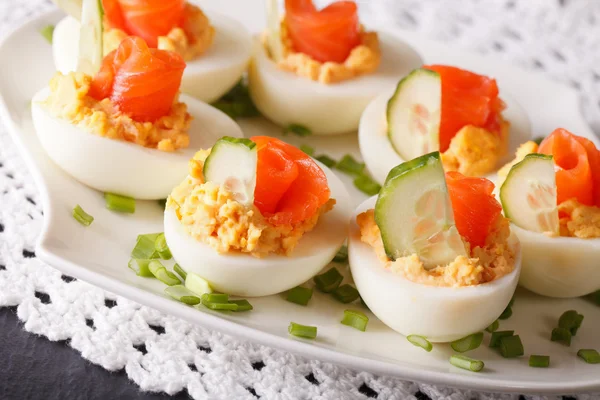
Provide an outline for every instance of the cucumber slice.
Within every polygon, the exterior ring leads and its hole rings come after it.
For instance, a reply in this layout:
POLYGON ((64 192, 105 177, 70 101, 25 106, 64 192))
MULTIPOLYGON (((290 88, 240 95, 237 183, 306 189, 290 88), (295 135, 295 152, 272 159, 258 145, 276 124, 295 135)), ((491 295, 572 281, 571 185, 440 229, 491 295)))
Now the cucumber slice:
POLYGON ((536 232, 551 232, 555 234, 559 234, 559 222, 557 204, 557 191, 553 156, 533 153, 528 155, 521 161, 512 167, 500 189, 500 199, 506 216, 516 225, 526 230, 536 232))
POLYGON ((65 12, 78 20, 80 20, 82 12, 82 0, 53 0, 54 3, 65 12))
POLYGON ((208 281, 196 274, 192 272, 188 272, 185 281, 185 287, 196 295, 201 296, 206 293, 211 294, 213 291, 208 281))
POLYGON ((398 84, 395 92, 388 102, 387 107, 388 137, 395 151, 405 160, 411 160, 424 154, 439 150, 439 130, 441 115, 441 76, 436 72, 421 68, 413 71, 401 80, 398 84))
POLYGON ((253 203, 254 199, 254 192, 256 184, 257 150, 256 144, 248 139, 228 137, 223 137, 215 143, 210 154, 205 161, 203 171, 205 181, 208 181, 223 185, 234 194, 234 198, 240 203, 248 205, 253 203))
POLYGON ((82 72, 88 75, 95 75, 100 68, 103 56, 103 9, 101 0, 84 0, 82 5, 81 22, 79 44, 79 55, 77 69, 78 72, 82 72))
POLYGON ((392 260, 415 253, 419 256, 427 270, 439 265, 446 265, 460 255, 467 255, 464 243, 454 224, 453 212, 445 180, 445 176, 439 152, 434 152, 404 163, 392 169, 388 175, 378 197, 375 208, 375 220, 380 230, 386 254, 392 260))

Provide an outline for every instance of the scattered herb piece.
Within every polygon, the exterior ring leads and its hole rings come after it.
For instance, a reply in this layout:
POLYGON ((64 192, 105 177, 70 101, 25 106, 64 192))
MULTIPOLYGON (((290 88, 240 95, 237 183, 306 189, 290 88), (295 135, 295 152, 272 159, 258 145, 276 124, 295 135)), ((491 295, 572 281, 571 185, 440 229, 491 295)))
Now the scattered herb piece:
POLYGON ((350 175, 358 176, 362 175, 365 168, 365 164, 356 161, 351 155, 347 154, 334 166, 339 170, 350 175))
MULTIPOLYGON (((209 283, 203 278, 196 274, 192 272, 187 272, 185 279, 185 286, 191 291, 200 296, 207 294, 211 294, 213 291, 209 283)), ((179 267, 177 263, 173 270, 176 270, 175 267, 179 267)), ((227 301, 228 297, 223 301, 223 303, 227 301)))
POLYGON ((511 358, 518 357, 524 355, 524 350, 523 345, 519 336, 520 335, 514 335, 512 336, 505 336, 500 339, 500 351, 502 356, 506 358, 511 358))
POLYGON ((344 245, 339 249, 337 253, 334 257, 332 261, 338 263, 346 263, 348 260, 348 250, 347 246, 344 245))
POLYGON ((254 117, 260 115, 249 94, 248 88, 241 79, 233 88, 220 99, 213 103, 212 106, 220 110, 233 119, 254 117))
POLYGON ((337 163, 335 160, 326 155, 319 155, 314 158, 326 166, 330 168, 334 168, 337 163))
POLYGON ((105 193, 104 195, 106 203, 106 208, 111 209, 109 210, 125 213, 135 213, 135 199, 132 198, 111 193, 105 193))
POLYGON ((494 348, 499 347, 500 345, 500 339, 504 337, 513 336, 515 331, 511 330, 509 331, 496 331, 492 333, 489 345, 489 347, 494 348))
POLYGON ((54 25, 48 25, 46 26, 45 26, 40 30, 40 34, 45 38, 48 43, 52 44, 53 42, 53 34, 55 27, 54 25))
POLYGON ((352 286, 348 284, 344 284, 335 289, 332 294, 334 298, 344 304, 353 302, 359 298, 359 293, 357 289, 352 286))
POLYGON ((569 330, 572 336, 575 336, 578 330, 581 326, 584 316, 576 311, 574 310, 569 310, 560 315, 558 326, 565 329, 569 330))
POLYGON ((181 282, 179 278, 175 274, 168 270, 157 260, 151 260, 148 265, 150 272, 159 280, 169 286, 179 285, 181 282))
POLYGON ((313 289, 300 286, 290 289, 287 293, 286 300, 293 303, 301 305, 306 306, 311 298, 313 293, 313 289))
POLYGON ((151 234, 146 234, 138 235, 137 239, 136 244, 131 253, 131 257, 137 259, 152 259, 159 258, 158 252, 156 251, 155 244, 156 238, 162 233, 153 233, 151 234))
POLYGON ((406 337, 408 341, 415 346, 423 348, 425 351, 429 352, 432 350, 433 346, 425 337, 418 335, 410 335, 406 337))
POLYGON ((317 335, 317 327, 313 326, 308 326, 291 322, 288 328, 289 333, 294 336, 301 337, 309 339, 314 339, 317 335))
POLYGON ((182 285, 178 284, 177 285, 169 286, 165 288, 164 292, 176 300, 189 305, 196 305, 200 303, 201 299, 182 285))
POLYGON ((452 355, 450 358, 450 363, 455 366, 462 369, 469 370, 473 372, 477 372, 481 371, 484 367, 484 362, 482 361, 470 358, 463 355, 452 355))
POLYGON ((600 355, 597 350, 593 349, 581 349, 577 352, 577 356, 584 360, 586 363, 591 364, 599 364, 600 362, 600 355))
POLYGON ((294 134, 301 137, 304 137, 312 135, 312 131, 308 128, 302 125, 293 123, 284 128, 283 132, 283 136, 289 133, 293 133, 294 134))
POLYGON ((369 319, 365 314, 357 310, 352 310, 348 309, 344 311, 344 315, 342 321, 341 319, 341 324, 352 327, 360 331, 365 331, 368 323, 369 319))
POLYGON ((375 181, 367 175, 363 174, 354 179, 354 185, 362 192, 370 196, 378 194, 381 189, 381 185, 375 181))
POLYGON ((249 311, 253 310, 253 307, 249 301, 245 299, 239 299, 237 300, 230 300, 229 303, 237 305, 237 309, 236 309, 232 311, 239 312, 249 311))
POLYGON ((500 321, 496 320, 484 330, 491 333, 496 332, 499 327, 499 322, 500 321))
POLYGON ((550 358, 549 356, 541 355, 531 355, 529 358, 529 365, 530 367, 541 368, 545 368, 549 367, 550 362, 550 358))
POLYGON ((164 260, 170 260, 172 257, 172 255, 166 241, 164 233, 160 233, 155 240, 155 249, 157 252, 160 258, 164 260))
POLYGON ((137 259, 133 258, 129 260, 128 265, 129 268, 136 273, 136 275, 143 277, 154 277, 148 266, 151 260, 147 259, 137 259))
POLYGON ((337 289, 343 280, 343 277, 335 267, 334 267, 322 274, 314 276, 314 281, 318 290, 326 293, 330 293, 337 289))
POLYGON ((510 305, 505 308, 505 309, 499 317, 500 320, 505 320, 511 317, 512 315, 512 309, 510 305))
POLYGON ((315 151, 316 150, 312 147, 307 145, 302 145, 299 147, 301 151, 302 151, 308 155, 312 157, 315 151))
POLYGON ((450 344, 453 350, 462 353, 478 348, 481 344, 483 340, 483 332, 479 332, 452 342, 450 344))
POLYGON ((572 337, 571 331, 567 329, 558 327, 552 330, 551 335, 551 341, 559 342, 567 346, 570 346, 572 337))
POLYGON ((94 221, 94 217, 84 211, 80 206, 81 205, 76 205, 72 211, 72 215, 76 221, 77 220, 81 225, 88 227, 94 221))

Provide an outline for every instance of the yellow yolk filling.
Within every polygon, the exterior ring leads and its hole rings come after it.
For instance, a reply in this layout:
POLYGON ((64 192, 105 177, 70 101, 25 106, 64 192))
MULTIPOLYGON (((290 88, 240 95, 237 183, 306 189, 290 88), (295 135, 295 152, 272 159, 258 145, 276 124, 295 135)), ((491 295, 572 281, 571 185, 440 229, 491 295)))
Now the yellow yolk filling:
MULTIPOLYGON (((200 8, 192 4, 186 3, 184 12, 186 16, 184 26, 174 28, 165 36, 158 37, 158 49, 176 52, 182 56, 186 62, 199 57, 208 50, 214 41, 215 30, 207 17, 200 8)), ((103 38, 103 50, 105 55, 116 49, 119 45, 128 35, 123 31, 119 29, 113 28, 105 21, 105 28, 103 38)))
POLYGON ((85 74, 72 72, 66 75, 57 73, 50 82, 50 94, 43 104, 55 117, 62 119, 89 132, 106 138, 131 142, 142 146, 168 152, 189 146, 188 130, 193 117, 187 112, 187 105, 175 99, 169 114, 164 116, 153 122, 139 122, 120 112, 109 98, 99 101, 87 95, 93 78, 85 74))
POLYGON ((376 32, 367 32, 361 27, 360 37, 361 39, 360 44, 354 48, 343 63, 329 62, 319 62, 306 54, 294 51, 292 42, 289 36, 285 20, 282 20, 280 27, 280 32, 283 49, 283 58, 277 62, 278 68, 287 71, 292 72, 299 76, 304 77, 323 84, 330 84, 352 79, 357 76, 374 72, 378 67, 381 61, 381 52, 379 46, 379 40, 376 32))
POLYGON ((335 200, 331 199, 312 217, 297 224, 272 226, 254 205, 244 205, 236 201, 233 194, 223 187, 211 182, 204 182, 202 171, 204 162, 211 150, 200 150, 190 162, 190 173, 184 181, 174 188, 167 200, 167 209, 173 209, 188 234, 200 242, 207 244, 220 253, 235 252, 248 253, 256 257, 263 257, 270 253, 290 255, 303 235, 313 229, 321 216, 333 208, 335 200))
POLYGON ((460 287, 477 285, 498 279, 512 272, 514 268, 515 256, 508 244, 510 233, 508 220, 502 216, 498 217, 496 223, 487 239, 484 248, 478 247, 469 250, 471 257, 458 256, 450 264, 436 267, 430 270, 426 270, 423 263, 417 254, 413 254, 391 261, 386 255, 379 228, 375 222, 373 209, 357 215, 357 222, 360 228, 361 241, 372 247, 385 268, 415 283, 441 287, 460 287))

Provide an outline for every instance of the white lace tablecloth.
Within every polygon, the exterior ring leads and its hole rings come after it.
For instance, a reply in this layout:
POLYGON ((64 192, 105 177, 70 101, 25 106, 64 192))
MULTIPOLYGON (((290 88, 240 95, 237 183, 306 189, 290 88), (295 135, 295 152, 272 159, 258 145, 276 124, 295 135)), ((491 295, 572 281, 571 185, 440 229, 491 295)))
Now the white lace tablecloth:
MULTIPOLYGON (((374 397, 381 399, 511 399, 519 396, 485 394, 412 383, 389 377, 378 376, 296 356, 281 351, 232 338, 163 314, 64 275, 36 259, 33 250, 43 217, 38 194, 31 177, 4 127, 0 124, 0 306, 15 306, 26 330, 45 336, 54 341, 65 340, 85 358, 111 371, 125 369, 128 377, 146 391, 161 391, 172 394, 185 390, 195 399, 360 399, 374 397)), ((600 0, 358 0, 370 16, 448 43, 495 56, 548 75, 579 90, 583 114, 596 133, 600 132, 600 0)), ((32 15, 41 13, 53 7, 48 0, 0 0, 0 37, 32 15)), ((578 396, 583 399, 593 396, 578 396)))

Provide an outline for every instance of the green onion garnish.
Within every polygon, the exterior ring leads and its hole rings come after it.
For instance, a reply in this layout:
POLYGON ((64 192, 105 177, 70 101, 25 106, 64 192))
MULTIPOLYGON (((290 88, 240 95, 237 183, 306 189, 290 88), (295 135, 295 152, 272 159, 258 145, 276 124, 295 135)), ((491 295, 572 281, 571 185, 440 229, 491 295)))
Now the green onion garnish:
POLYGON ((309 339, 314 339, 317 335, 317 327, 313 326, 308 326, 291 322, 288 328, 289 333, 294 336, 301 337, 309 339))
POLYGON ((238 312, 249 311, 253 309, 253 307, 249 301, 245 299, 239 299, 237 300, 230 300, 229 303, 232 304, 236 304, 238 308, 232 311, 238 312))
POLYGON ((174 272, 178 274, 184 282, 186 281, 187 277, 187 273, 176 263, 173 268, 174 272))
POLYGON ((293 124, 288 125, 283 131, 283 135, 285 135, 290 132, 298 136, 303 137, 309 136, 312 135, 312 131, 308 128, 302 125, 293 123, 293 124))
POLYGON ((301 305, 306 306, 311 298, 313 293, 313 289, 300 286, 290 289, 287 293, 286 300, 293 303, 301 305))
POLYGON ((339 170, 350 175, 358 176, 362 175, 366 164, 356 161, 351 155, 347 154, 334 166, 339 170))
POLYGON ((499 322, 500 321, 496 320, 484 330, 491 333, 496 332, 499 327, 499 322))
POLYGON ((575 336, 578 330, 581 326, 584 316, 576 311, 574 310, 569 310, 560 315, 558 326, 565 329, 569 330, 572 336, 575 336))
POLYGON ((357 289, 352 286, 348 284, 343 284, 345 285, 340 286, 332 292, 333 297, 342 303, 346 304, 354 301, 359 298, 359 293, 357 289))
POLYGON ((478 372, 482 370, 484 366, 484 362, 482 361, 470 358, 463 355, 452 355, 450 358, 450 363, 455 366, 462 369, 469 370, 473 372, 478 372))
POLYGON ((202 301, 204 302, 204 301, 212 303, 228 303, 229 301, 229 296, 228 294, 218 293, 203 293, 201 297, 202 301))
POLYGON ((513 336, 515 331, 511 330, 509 331, 498 331, 492 332, 491 338, 490 340, 489 347, 494 348, 499 347, 501 338, 511 336, 513 336))
POLYGON ((481 345, 483 338, 483 332, 477 332, 479 333, 472 334, 468 336, 454 341, 450 344, 453 349, 458 352, 463 353, 477 348, 481 345))
MULTIPOLYGON (((188 272, 185 281, 185 286, 191 291, 200 296, 202 296, 205 294, 211 294, 213 291, 209 283, 203 278, 192 272, 188 272)), ((227 302, 228 296, 226 299, 220 302, 227 302)))
POLYGON ((354 179, 354 185, 362 192, 370 196, 378 194, 381 189, 381 185, 374 180, 368 176, 363 174, 354 179))
POLYGON ((158 252, 156 251, 155 244, 156 239, 161 233, 154 233, 148 234, 138 235, 136 244, 134 248, 131 253, 131 258, 144 259, 150 259, 159 258, 158 252))
POLYGON ((160 233, 162 234, 159 234, 155 241, 155 248, 157 252, 161 259, 166 260, 172 259, 172 255, 166 241, 164 233, 160 233))
POLYGON ((53 34, 55 27, 54 25, 46 25, 48 26, 44 26, 40 31, 40 33, 48 42, 48 43, 52 44, 53 40, 53 34))
POLYGON ((600 290, 596 291, 589 295, 590 300, 595 303, 595 304, 600 306, 600 290))
POLYGON ((343 280, 343 277, 335 267, 330 269, 324 273, 314 277, 314 281, 316 284, 317 289, 323 292, 328 293, 332 292, 337 289, 343 280))
POLYGON ((524 350, 523 345, 520 339, 519 335, 515 335, 511 336, 505 336, 500 339, 500 352, 503 357, 508 358, 512 358, 524 355, 524 350))
POLYGON ((365 314, 360 311, 347 309, 348 310, 344 310, 344 315, 342 321, 341 319, 341 324, 349 326, 364 332, 366 329, 369 319, 365 314))
POLYGON ((148 266, 151 260, 147 259, 137 259, 133 258, 129 260, 128 265, 129 268, 136 273, 136 275, 143 277, 154 277, 148 266))
POLYGON ((148 265, 150 272, 158 279, 162 282, 170 286, 178 285, 182 283, 177 276, 170 271, 169 271, 157 260, 151 260, 148 265))
POLYGON ((505 308, 505 309, 499 317, 500 320, 505 320, 511 317, 512 315, 512 308, 510 305, 505 308))
POLYGON ((157 202, 162 209, 164 210, 166 208, 166 204, 167 200, 165 197, 165 199, 161 199, 157 200, 157 202))
POLYGON ((201 299, 193 293, 187 289, 183 285, 177 284, 178 285, 169 286, 163 291, 167 294, 176 300, 189 305, 195 305, 200 303, 201 299))
POLYGON ((596 364, 600 363, 600 355, 597 350, 593 349, 581 349, 577 352, 577 356, 584 360, 586 363, 591 364, 596 364))
POLYGON ((338 263, 346 263, 348 260, 348 250, 347 246, 342 246, 334 257, 332 261, 338 263))
POLYGON ((84 226, 89 226, 94 221, 94 217, 86 213, 80 206, 81 205, 76 205, 72 211, 72 215, 78 222, 84 226))
POLYGON ((541 355, 531 355, 529 358, 529 366, 532 367, 541 368, 545 368, 549 367, 550 362, 550 358, 549 356, 541 355))
POLYGON ((511 299, 508 304, 509 305, 507 306, 512 308, 514 304, 515 300, 515 296, 516 297, 514 294, 511 298, 511 299))
POLYGON ((214 310, 227 311, 238 311, 238 306, 236 303, 232 302, 223 303, 215 302, 210 302, 203 299, 202 300, 202 305, 203 305, 207 308, 214 310))
POLYGON ((432 350, 433 346, 425 337, 418 335, 410 335, 406 337, 409 342, 415 346, 423 348, 425 351, 429 352, 432 350))
POLYGON ((105 193, 104 195, 106 203, 106 208, 111 209, 109 210, 125 213, 135 213, 135 199, 132 198, 111 193, 105 193))
POLYGON ((310 156, 313 156, 315 150, 313 147, 306 145, 302 145, 298 148, 305 153, 310 156))
POLYGON ((217 101, 211 104, 214 107, 222 111, 233 119, 253 117, 260 115, 250 97, 248 88, 241 79, 230 91, 217 101))
POLYGON ((337 163, 335 160, 326 155, 319 155, 314 158, 326 166, 330 168, 333 168, 337 163))
POLYGON ((541 136, 539 136, 531 140, 533 141, 538 145, 540 145, 542 141, 543 141, 545 137, 541 136))
POLYGON ((558 327, 552 330, 551 335, 551 341, 559 342, 562 343, 567 346, 570 346, 572 337, 571 331, 567 329, 558 327))

